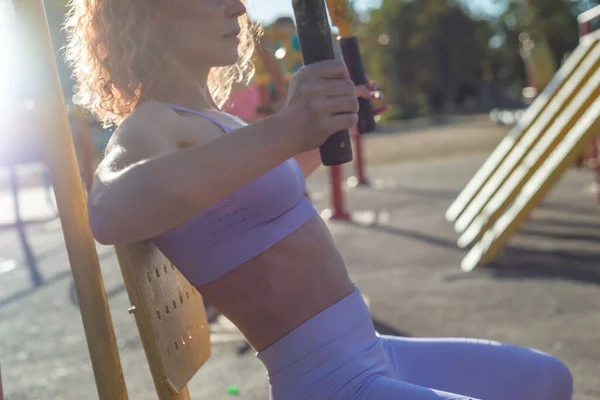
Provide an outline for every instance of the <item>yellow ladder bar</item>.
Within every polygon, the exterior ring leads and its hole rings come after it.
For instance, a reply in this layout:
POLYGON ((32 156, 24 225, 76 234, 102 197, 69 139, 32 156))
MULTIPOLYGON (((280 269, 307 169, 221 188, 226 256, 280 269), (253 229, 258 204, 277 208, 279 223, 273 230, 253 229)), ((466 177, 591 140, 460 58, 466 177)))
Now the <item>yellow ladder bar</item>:
POLYGON ((592 50, 594 46, 592 40, 584 40, 560 68, 551 81, 528 108, 521 120, 517 123, 495 149, 446 211, 446 219, 451 222, 456 221, 467 208, 494 174, 513 148, 518 144, 523 136, 538 120, 540 116, 568 80, 592 50))
MULTIPOLYGON (((592 100, 600 95, 600 62, 594 66, 594 75, 589 79, 584 80, 585 84, 576 92, 576 96, 566 107, 552 126, 545 132, 540 140, 524 155, 518 154, 514 156, 519 159, 512 173, 497 183, 497 190, 466 231, 459 237, 458 242, 459 247, 465 247, 480 239, 485 231, 496 221, 512 202, 526 183, 549 155, 560 143, 581 117, 587 113, 592 100)), ((600 61, 600 47, 598 47, 598 60, 600 61)))
MULTIPOLYGON (((518 144, 514 146, 492 176, 462 214, 455 222, 455 230, 460 233, 469 230, 473 232, 471 226, 477 220, 481 220, 480 216, 484 213, 488 204, 506 180, 510 178, 512 174, 538 142, 549 130, 581 90, 586 90, 585 86, 592 75, 600 66, 600 42, 597 42, 592 51, 570 77, 541 114, 540 118, 522 136, 518 144)), ((471 235, 471 242, 480 238, 471 235)), ((485 229, 480 226, 476 229, 485 229)), ((489 221, 493 223, 492 216, 489 221)))
POLYGON ((17 15, 31 33, 31 43, 27 43, 32 49, 37 58, 29 68, 39 86, 34 101, 39 111, 39 116, 47 129, 43 136, 46 162, 50 171, 77 295, 98 392, 100 400, 124 400, 128 398, 117 346, 94 239, 89 228, 86 200, 76 160, 68 116, 60 83, 46 17, 42 0, 19 0, 13 3, 17 15))
MULTIPOLYGON (((462 261, 461 266, 464 271, 470 271, 481 263, 489 262, 501 251, 510 239, 533 211, 543 200, 550 190, 584 149, 600 130, 600 97, 597 92, 583 101, 585 111, 568 132, 561 142, 527 181, 508 209, 483 236, 481 240, 475 245, 462 261)), ((597 86, 600 82, 600 72, 593 83, 597 86)), ((549 145, 552 138, 547 137, 545 145, 549 145)), ((541 149, 545 144, 540 144, 541 149)))

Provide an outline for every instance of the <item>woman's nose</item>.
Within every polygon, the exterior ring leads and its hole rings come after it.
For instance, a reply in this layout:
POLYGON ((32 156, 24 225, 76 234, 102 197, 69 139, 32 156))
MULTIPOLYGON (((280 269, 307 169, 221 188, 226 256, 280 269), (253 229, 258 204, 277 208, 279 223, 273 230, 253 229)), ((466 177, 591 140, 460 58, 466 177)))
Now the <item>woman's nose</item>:
POLYGON ((237 18, 245 14, 246 14, 246 7, 243 1, 239 0, 233 0, 228 3, 230 3, 227 8, 227 17, 232 18, 237 18))

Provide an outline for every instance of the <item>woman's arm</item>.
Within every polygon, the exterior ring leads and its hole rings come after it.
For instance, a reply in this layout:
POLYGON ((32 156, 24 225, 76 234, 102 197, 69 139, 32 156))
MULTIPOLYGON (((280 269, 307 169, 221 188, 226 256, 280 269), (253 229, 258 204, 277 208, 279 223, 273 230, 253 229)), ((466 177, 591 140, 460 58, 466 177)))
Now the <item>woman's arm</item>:
MULTIPOLYGON (((89 197, 90 222, 94 235, 98 241, 105 244, 128 243, 153 237, 176 226, 212 205, 233 191, 294 155, 294 149, 282 140, 283 135, 278 134, 281 123, 275 115, 204 143, 180 150, 165 141, 165 129, 173 128, 166 111, 152 106, 140 111, 136 118, 145 124, 124 124, 118 131, 97 171, 96 178, 89 197)), ((207 133, 219 135, 218 128, 209 123, 197 127, 207 133)))
POLYGON ((309 176, 317 169, 322 165, 321 157, 319 149, 316 149, 296 155, 295 158, 302 170, 305 178, 309 176))
POLYGON ((142 105, 120 127, 109 147, 106 159, 100 164, 89 198, 90 225, 97 240, 106 244, 129 243, 153 237, 175 227, 195 215, 202 212, 235 190, 297 154, 317 148, 333 133, 352 127, 357 123, 358 103, 354 86, 343 63, 332 59, 304 67, 293 77, 286 106, 279 113, 224 135, 210 122, 204 120, 193 126, 194 131, 202 133, 201 143, 177 143, 176 139, 185 130, 180 117, 169 108, 159 103, 149 102, 142 105))

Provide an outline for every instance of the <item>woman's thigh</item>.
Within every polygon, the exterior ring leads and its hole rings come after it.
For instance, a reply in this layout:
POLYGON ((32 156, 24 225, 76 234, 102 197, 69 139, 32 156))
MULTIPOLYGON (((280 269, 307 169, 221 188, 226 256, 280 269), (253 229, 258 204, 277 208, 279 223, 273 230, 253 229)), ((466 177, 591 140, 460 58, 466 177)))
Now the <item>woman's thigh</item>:
POLYGON ((490 400, 570 400, 572 395, 572 378, 566 366, 556 358, 538 351, 489 341, 470 339, 418 339, 381 336, 385 350, 392 365, 394 377, 399 380, 413 384, 490 400))

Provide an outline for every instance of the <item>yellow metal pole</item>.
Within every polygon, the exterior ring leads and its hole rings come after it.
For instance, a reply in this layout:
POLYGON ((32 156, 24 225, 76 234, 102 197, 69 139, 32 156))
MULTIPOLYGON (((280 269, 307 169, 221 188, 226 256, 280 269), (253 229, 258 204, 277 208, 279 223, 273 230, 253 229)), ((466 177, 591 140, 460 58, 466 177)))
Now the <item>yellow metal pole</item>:
POLYGON ((538 121, 558 94, 594 48, 594 44, 587 40, 580 45, 560 68, 552 80, 536 98, 528 108, 522 119, 518 122, 502 140, 446 211, 446 219, 451 222, 455 222, 466 210, 471 203, 480 193, 483 188, 494 176, 500 166, 508 156, 514 147, 518 145, 524 136, 538 121))
POLYGON ((510 207, 484 235, 482 239, 477 243, 473 247, 461 262, 462 271, 469 272, 480 264, 492 261, 506 245, 533 211, 543 200, 563 175, 574 162, 577 157, 593 139, 600 129, 600 97, 594 96, 587 100, 587 111, 578 120, 576 124, 567 134, 560 144, 528 181, 510 207))
MULTIPOLYGON (((165 379, 166 373, 164 364, 161 358, 158 337, 153 330, 151 321, 151 317, 143 306, 143 301, 136 278, 136 273, 140 271, 134 269, 141 266, 132 264, 129 251, 126 246, 115 246, 115 250, 118 258, 127 291, 130 301, 134 308, 132 309, 140 335, 154 383, 157 394, 159 400, 191 400, 187 386, 178 392, 177 389, 169 385, 168 379, 165 379)), ((151 274, 156 267, 150 269, 151 274)), ((176 331, 178 326, 172 328, 176 331)))
POLYGON ((333 26, 336 26, 339 30, 339 35, 342 37, 354 37, 353 22, 353 17, 350 3, 346 0, 326 0, 327 6, 333 26))
POLYGON ((510 175, 503 178, 496 188, 493 195, 474 219, 470 226, 464 231, 457 241, 458 246, 464 248, 479 240, 483 235, 496 221, 512 203, 522 190, 523 187, 552 151, 560 144, 564 137, 583 115, 589 112, 589 98, 594 99, 600 94, 600 72, 594 64, 594 74, 590 79, 586 76, 576 90, 576 95, 567 103, 560 106, 565 108, 560 111, 560 115, 533 147, 529 149, 526 155, 522 157, 518 155, 518 163, 510 175))
MULTIPOLYGON (((347 65, 350 76, 355 85, 367 85, 367 79, 360 51, 358 39, 353 30, 354 19, 352 7, 349 0, 326 0, 328 10, 333 25, 339 29, 339 41, 343 55, 343 59, 347 65)), ((368 133, 376 130, 376 124, 372 105, 370 100, 361 98, 359 101, 359 121, 357 126, 360 133, 368 133)))
POLYGON ((519 142, 500 164, 495 173, 483 186, 480 191, 457 219, 455 223, 455 231, 462 233, 469 231, 472 233, 460 237, 466 238, 471 237, 463 247, 480 238, 479 234, 472 237, 474 230, 470 227, 477 226, 475 222, 482 222, 480 216, 485 215, 484 219, 493 224, 494 217, 485 213, 490 207, 490 203, 496 196, 501 187, 511 178, 538 143, 545 137, 562 115, 564 111, 582 91, 588 90, 590 77, 595 73, 600 65, 600 45, 594 49, 558 92, 537 121, 523 135, 519 142))
POLYGON ((100 400, 124 400, 128 398, 109 309, 94 240, 90 230, 85 196, 77 165, 67 112, 60 84, 47 21, 42 0, 17 0, 14 5, 21 22, 29 31, 31 40, 23 45, 31 49, 36 59, 28 67, 37 85, 37 93, 33 99, 38 110, 38 114, 47 130, 42 135, 47 163, 52 177, 59 212, 82 317, 99 396, 100 400))

